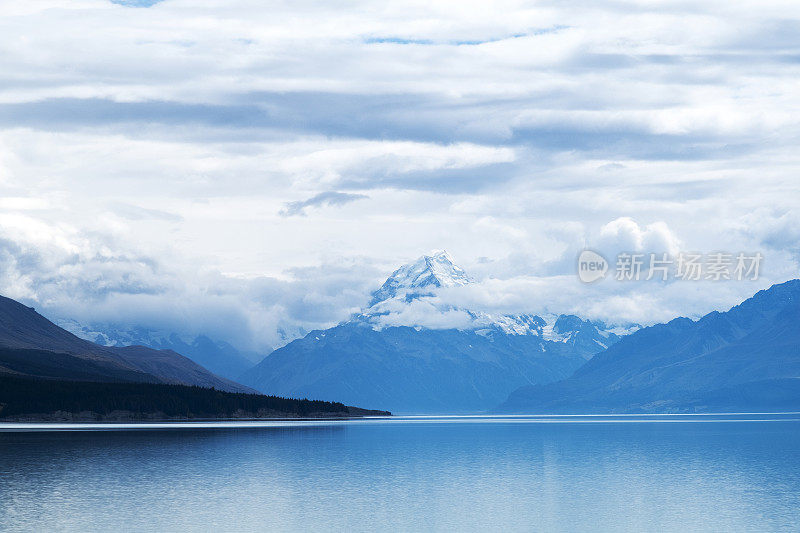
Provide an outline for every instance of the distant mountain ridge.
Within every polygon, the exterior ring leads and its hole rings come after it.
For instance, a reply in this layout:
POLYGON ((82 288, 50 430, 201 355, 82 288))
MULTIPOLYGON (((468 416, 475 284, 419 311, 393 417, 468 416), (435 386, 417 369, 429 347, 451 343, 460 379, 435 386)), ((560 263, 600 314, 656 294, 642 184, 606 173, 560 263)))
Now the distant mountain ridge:
POLYGON ((264 356, 253 353, 241 352, 227 342, 212 339, 205 335, 183 336, 173 332, 158 331, 142 327, 128 327, 107 323, 95 323, 84 325, 72 319, 55 321, 58 325, 79 337, 104 346, 117 347, 136 345, 144 346, 158 350, 171 350, 191 359, 198 364, 225 378, 235 380, 244 372, 254 366, 264 356))
POLYGON ((567 379, 551 384, 521 387, 497 408, 497 412, 632 412, 800 409, 800 280, 792 280, 758 292, 754 296, 724 313, 712 312, 696 321, 681 318, 639 330, 592 359, 567 379))
POLYGON ((534 315, 496 315, 448 306, 435 299, 436 289, 467 285, 472 282, 464 270, 454 264, 448 253, 441 251, 421 258, 396 270, 373 294, 367 307, 348 321, 328 330, 317 330, 274 351, 255 367, 241 376, 242 382, 268 394, 320 399, 338 398, 345 402, 375 406, 397 412, 473 412, 492 408, 517 387, 527 384, 551 382, 566 377, 595 354, 618 341, 620 336, 606 327, 571 315, 541 317, 534 315), (410 324, 383 323, 387 318, 418 305, 425 306, 434 316, 457 313, 468 322, 462 327, 427 327, 410 324))
POLYGON ((33 309, 11 299, 0 296, 0 374, 8 374, 23 377, 95 381, 124 381, 194 385, 233 392, 254 392, 252 389, 216 375, 185 357, 171 350, 156 350, 142 346, 114 347, 101 346, 80 338, 49 321, 33 309))

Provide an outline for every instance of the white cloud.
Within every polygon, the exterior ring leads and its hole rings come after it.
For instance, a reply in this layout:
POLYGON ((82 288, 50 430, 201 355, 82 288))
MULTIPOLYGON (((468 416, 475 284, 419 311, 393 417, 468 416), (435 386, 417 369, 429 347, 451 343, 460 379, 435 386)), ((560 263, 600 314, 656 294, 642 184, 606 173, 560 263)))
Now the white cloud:
POLYGON ((395 326, 401 326, 422 327, 434 329, 467 329, 474 326, 474 319, 466 311, 458 309, 447 309, 438 304, 438 300, 423 298, 404 304, 400 302, 391 302, 380 310, 386 313, 371 318, 371 324, 378 329, 395 326))
MULTIPOLYGON (((448 248, 482 283, 451 296, 464 304, 509 311, 567 310, 644 322, 730 305, 756 287, 746 285, 599 286, 591 290, 574 283, 574 257, 585 246, 613 255, 620 251, 763 251, 766 283, 797 276, 798 137, 800 133, 799 52, 800 7, 784 2, 549 2, 350 3, 346 9, 323 2, 267 4, 253 0, 166 0, 147 8, 130 8, 104 0, 36 0, 0 4, 0 208, 1 293, 44 305, 61 314, 169 323, 174 328, 209 328, 253 346, 280 342, 279 330, 295 332, 336 322, 363 304, 367 293, 397 266, 431 248, 448 248), (308 216, 280 216, 293 205, 308 216)), ((456 324, 462 317, 456 314, 441 319, 456 324)))
POLYGON ((642 228, 635 220, 628 217, 621 217, 610 222, 601 227, 597 238, 596 245, 600 250, 604 251, 611 257, 621 252, 641 252, 662 254, 666 253, 675 257, 682 249, 681 242, 664 222, 655 222, 642 228))

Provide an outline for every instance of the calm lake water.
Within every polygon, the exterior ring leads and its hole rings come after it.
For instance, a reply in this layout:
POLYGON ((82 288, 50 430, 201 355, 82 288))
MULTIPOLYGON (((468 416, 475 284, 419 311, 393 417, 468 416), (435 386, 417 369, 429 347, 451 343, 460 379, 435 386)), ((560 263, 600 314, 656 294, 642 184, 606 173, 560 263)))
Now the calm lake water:
POLYGON ((87 431, 26 431, 0 423, 0 531, 473 531, 797 531, 800 527, 800 414, 778 415, 621 417, 450 417, 378 419, 320 422, 268 422, 193 425, 176 423, 165 427, 93 426, 87 431))

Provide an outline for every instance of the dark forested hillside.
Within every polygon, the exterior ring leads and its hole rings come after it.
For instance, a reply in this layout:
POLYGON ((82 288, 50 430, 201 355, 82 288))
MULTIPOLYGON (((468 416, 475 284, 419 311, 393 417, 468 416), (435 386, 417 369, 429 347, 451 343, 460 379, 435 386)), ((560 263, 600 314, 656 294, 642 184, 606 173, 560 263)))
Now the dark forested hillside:
POLYGON ((111 383, 45 380, 0 376, 0 420, 70 420, 87 419, 104 420, 240 418, 325 417, 373 415, 386 415, 390 413, 348 407, 341 403, 227 392, 193 386, 140 383, 111 383))

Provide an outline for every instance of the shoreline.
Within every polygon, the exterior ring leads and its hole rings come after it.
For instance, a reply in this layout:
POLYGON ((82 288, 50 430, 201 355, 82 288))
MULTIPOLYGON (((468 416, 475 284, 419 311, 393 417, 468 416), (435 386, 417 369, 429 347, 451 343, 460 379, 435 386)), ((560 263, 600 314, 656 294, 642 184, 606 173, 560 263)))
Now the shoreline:
POLYGON ((77 424, 96 423, 158 423, 181 422, 231 422, 295 420, 336 420, 355 419, 367 417, 391 417, 392 413, 388 411, 372 410, 357 408, 349 408, 348 412, 315 412, 304 414, 285 412, 266 412, 262 414, 244 413, 225 416, 168 416, 163 413, 141 414, 129 412, 113 412, 106 414, 101 414, 93 412, 82 412, 78 413, 60 412, 45 414, 27 414, 10 417, 0 418, 0 423, 73 423, 77 424))
POLYGON ((302 416, 286 413, 277 413, 272 416, 242 417, 223 416, 215 417, 92 418, 88 417, 81 418, 11 417, 0 419, 0 431, 18 426, 34 425, 67 427, 72 426, 167 426, 172 425, 197 426, 218 424, 222 425, 247 427, 252 424, 278 422, 287 423, 368 420, 393 420, 399 422, 438 423, 537 423, 541 424, 560 423, 566 424, 683 423, 732 422, 762 422, 773 421, 800 422, 800 411, 750 412, 678 413, 611 414, 511 414, 507 415, 485 414, 418 415, 408 414, 396 415, 386 411, 369 411, 361 414, 335 413, 314 413, 302 416))

